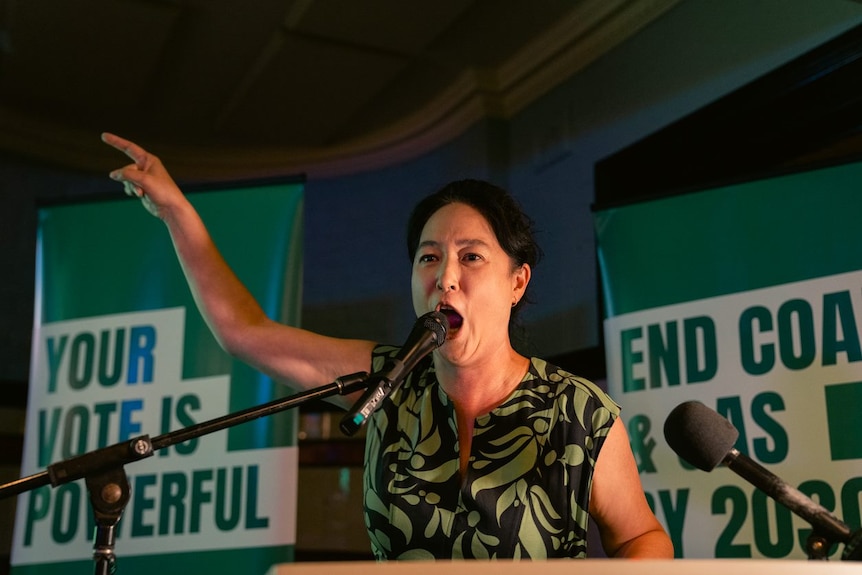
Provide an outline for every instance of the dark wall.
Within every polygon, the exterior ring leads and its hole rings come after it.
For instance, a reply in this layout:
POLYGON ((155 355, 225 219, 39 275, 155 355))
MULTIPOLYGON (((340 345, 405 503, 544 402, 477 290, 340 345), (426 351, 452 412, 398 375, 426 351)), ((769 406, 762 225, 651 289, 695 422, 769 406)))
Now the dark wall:
POLYGON ((596 202, 599 207, 644 200, 671 194, 712 187, 862 158, 862 93, 859 89, 862 72, 862 26, 857 26, 710 104, 604 159, 596 164, 596 202))

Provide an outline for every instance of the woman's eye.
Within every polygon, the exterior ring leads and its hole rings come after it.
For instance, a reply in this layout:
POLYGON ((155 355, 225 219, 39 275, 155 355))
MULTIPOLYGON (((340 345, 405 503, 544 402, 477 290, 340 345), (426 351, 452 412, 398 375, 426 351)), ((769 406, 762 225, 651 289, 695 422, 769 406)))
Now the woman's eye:
POLYGON ((464 261, 480 261, 482 258, 479 254, 473 253, 468 253, 463 256, 464 261))
POLYGON ((423 254, 419 256, 417 261, 421 263, 426 263, 434 261, 437 258, 432 254, 423 254))

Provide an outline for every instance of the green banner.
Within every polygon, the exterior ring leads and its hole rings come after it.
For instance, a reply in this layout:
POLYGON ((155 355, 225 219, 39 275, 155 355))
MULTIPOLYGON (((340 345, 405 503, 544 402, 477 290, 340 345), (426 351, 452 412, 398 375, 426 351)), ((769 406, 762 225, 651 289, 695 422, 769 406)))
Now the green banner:
POLYGON ((862 394, 862 350, 859 327, 862 320, 862 245, 857 236, 862 164, 854 163, 729 186, 599 211, 594 215, 606 307, 605 340, 609 391, 622 406, 647 497, 671 536, 679 558, 733 557, 805 558, 810 526, 723 466, 706 473, 683 463, 667 445, 661 430, 671 408, 687 400, 699 400, 728 419, 741 433, 735 447, 837 515, 854 530, 860 528, 860 496, 862 492, 862 427, 857 416, 862 394))
MULTIPOLYGON (((144 434, 154 437, 287 395, 291 391, 223 353, 197 311, 163 224, 120 193, 115 200, 47 206, 39 209, 36 301, 33 354, 22 472, 25 476, 43 471, 48 465, 144 434)), ((152 457, 126 466, 132 493, 119 524, 115 551, 121 573, 151 573, 170 564, 182 570, 234 573, 238 570, 263 573, 273 564, 292 560, 295 537, 296 455, 294 414, 288 411, 159 450, 152 457)), ((299 325, 303 185, 297 182, 270 182, 188 194, 226 259, 270 316, 293 325, 299 325)), ((42 487, 19 496, 12 554, 12 574, 67 573, 92 568, 93 519, 85 483, 81 480, 53 487, 42 487)))

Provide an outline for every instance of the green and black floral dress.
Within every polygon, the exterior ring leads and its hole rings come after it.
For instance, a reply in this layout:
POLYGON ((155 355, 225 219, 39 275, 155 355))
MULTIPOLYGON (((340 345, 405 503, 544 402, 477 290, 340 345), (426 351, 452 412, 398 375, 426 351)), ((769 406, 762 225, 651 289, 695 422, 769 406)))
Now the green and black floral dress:
MULTIPOLYGON (((469 467, 466 479, 459 474, 459 445, 453 406, 437 381, 430 356, 424 359, 372 417, 367 430, 364 489, 365 519, 375 556, 379 559, 517 558, 585 557, 590 493, 594 466, 605 438, 620 409, 598 386, 535 358, 518 388, 498 408, 476 420, 469 467)), ((394 346, 378 346, 373 353, 373 367, 376 371, 399 350, 394 346)))

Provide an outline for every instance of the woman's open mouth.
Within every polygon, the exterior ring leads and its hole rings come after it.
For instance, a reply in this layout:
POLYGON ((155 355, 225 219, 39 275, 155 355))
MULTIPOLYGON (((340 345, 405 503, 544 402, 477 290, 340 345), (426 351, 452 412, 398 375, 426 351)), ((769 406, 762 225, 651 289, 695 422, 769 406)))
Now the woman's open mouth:
POLYGON ((445 315, 449 324, 449 331, 455 331, 461 327, 463 319, 454 309, 445 307, 441 307, 439 311, 445 315))

